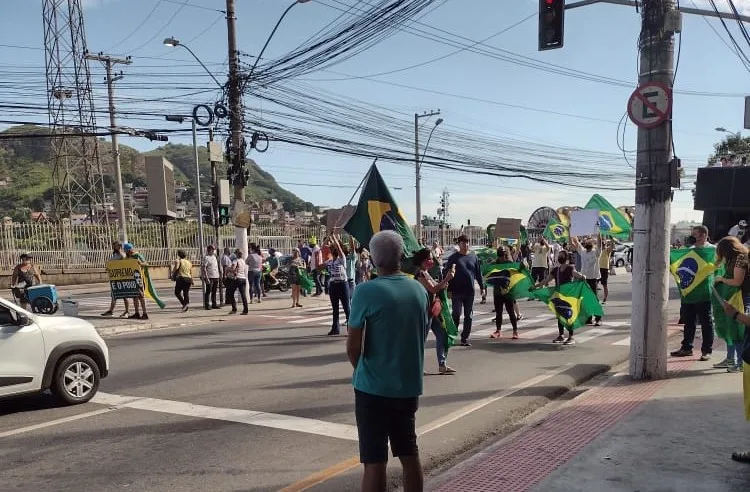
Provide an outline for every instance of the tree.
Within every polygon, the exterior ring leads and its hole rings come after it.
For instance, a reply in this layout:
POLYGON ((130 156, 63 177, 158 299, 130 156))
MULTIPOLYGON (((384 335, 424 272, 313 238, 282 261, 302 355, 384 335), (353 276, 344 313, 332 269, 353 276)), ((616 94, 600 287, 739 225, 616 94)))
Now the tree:
POLYGON ((709 166, 716 164, 723 156, 728 158, 733 155, 738 156, 743 156, 750 155, 750 137, 743 137, 735 135, 727 135, 727 137, 720 142, 714 145, 715 151, 708 159, 709 166))

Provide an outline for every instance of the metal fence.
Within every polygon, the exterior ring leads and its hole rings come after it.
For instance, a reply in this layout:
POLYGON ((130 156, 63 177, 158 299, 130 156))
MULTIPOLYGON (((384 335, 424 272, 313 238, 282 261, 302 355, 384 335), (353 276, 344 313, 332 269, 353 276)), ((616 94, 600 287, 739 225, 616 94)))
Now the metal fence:
MULTIPOLYGON (((111 255, 111 242, 118 237, 117 224, 74 225, 67 221, 56 223, 14 223, 6 219, 0 233, 0 270, 10 270, 17 264, 20 254, 29 252, 43 269, 102 269, 111 255)), ((177 250, 183 249, 192 261, 197 262, 200 255, 198 248, 198 224, 194 222, 183 222, 175 221, 164 224, 156 223, 129 224, 128 229, 128 241, 153 265, 167 265, 176 258, 177 250)), ((282 252, 289 252, 301 241, 307 241, 314 236, 319 242, 326 236, 326 228, 322 226, 254 225, 248 230, 248 241, 257 244, 262 248, 273 248, 282 252)), ((431 228, 423 228, 424 244, 429 245, 436 240, 441 243, 450 242, 463 232, 468 232, 471 244, 484 244, 485 236, 476 231, 463 231, 459 229, 440 230, 431 228)), ((217 243, 214 227, 204 227, 204 244, 218 244, 221 248, 235 249, 235 228, 230 225, 219 228, 219 239, 217 243)))

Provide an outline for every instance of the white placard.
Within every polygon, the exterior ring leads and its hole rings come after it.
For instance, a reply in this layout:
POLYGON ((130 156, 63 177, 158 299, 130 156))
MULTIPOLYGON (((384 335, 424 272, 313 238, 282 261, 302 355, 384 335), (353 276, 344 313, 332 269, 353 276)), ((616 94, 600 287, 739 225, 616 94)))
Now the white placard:
POLYGON ((599 233, 598 223, 599 219, 599 210, 585 209, 584 210, 572 211, 570 215, 571 224, 570 229, 570 237, 576 236, 579 237, 585 236, 598 235, 599 233))

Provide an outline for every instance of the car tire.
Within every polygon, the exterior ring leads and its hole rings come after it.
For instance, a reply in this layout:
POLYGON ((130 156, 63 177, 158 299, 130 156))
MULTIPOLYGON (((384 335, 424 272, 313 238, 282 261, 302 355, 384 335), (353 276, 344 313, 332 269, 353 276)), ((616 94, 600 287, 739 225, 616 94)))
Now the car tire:
POLYGON ((616 264, 617 267, 621 267, 625 266, 625 264, 624 260, 620 259, 619 259, 616 264))
POLYGON ((100 370, 96 362, 90 357, 84 354, 73 354, 66 357, 58 364, 54 374, 52 390, 55 395, 67 404, 72 405, 88 402, 96 393, 99 387, 101 376, 100 370))

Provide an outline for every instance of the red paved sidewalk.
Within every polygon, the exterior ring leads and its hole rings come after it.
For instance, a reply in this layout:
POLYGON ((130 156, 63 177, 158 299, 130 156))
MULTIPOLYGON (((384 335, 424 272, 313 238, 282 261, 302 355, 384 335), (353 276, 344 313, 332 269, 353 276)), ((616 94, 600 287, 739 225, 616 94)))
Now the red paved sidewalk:
POLYGON ((702 485, 692 490, 750 490, 750 467, 729 461, 730 453, 744 444, 750 449, 749 426, 742 419, 741 394, 741 376, 712 368, 712 362, 697 362, 695 358, 669 360, 670 378, 661 381, 633 382, 625 375, 617 375, 546 416, 484 450, 432 480, 426 489, 441 492, 512 492, 534 490, 542 491, 685 490, 676 483, 698 470, 702 485), (726 432, 726 436, 716 437, 716 429, 726 432), (685 452, 699 465, 684 459, 685 452), (662 480, 671 473, 673 480, 662 480), (706 464, 711 464, 714 469, 706 469, 706 464), (732 486, 733 477, 738 483, 732 486))

